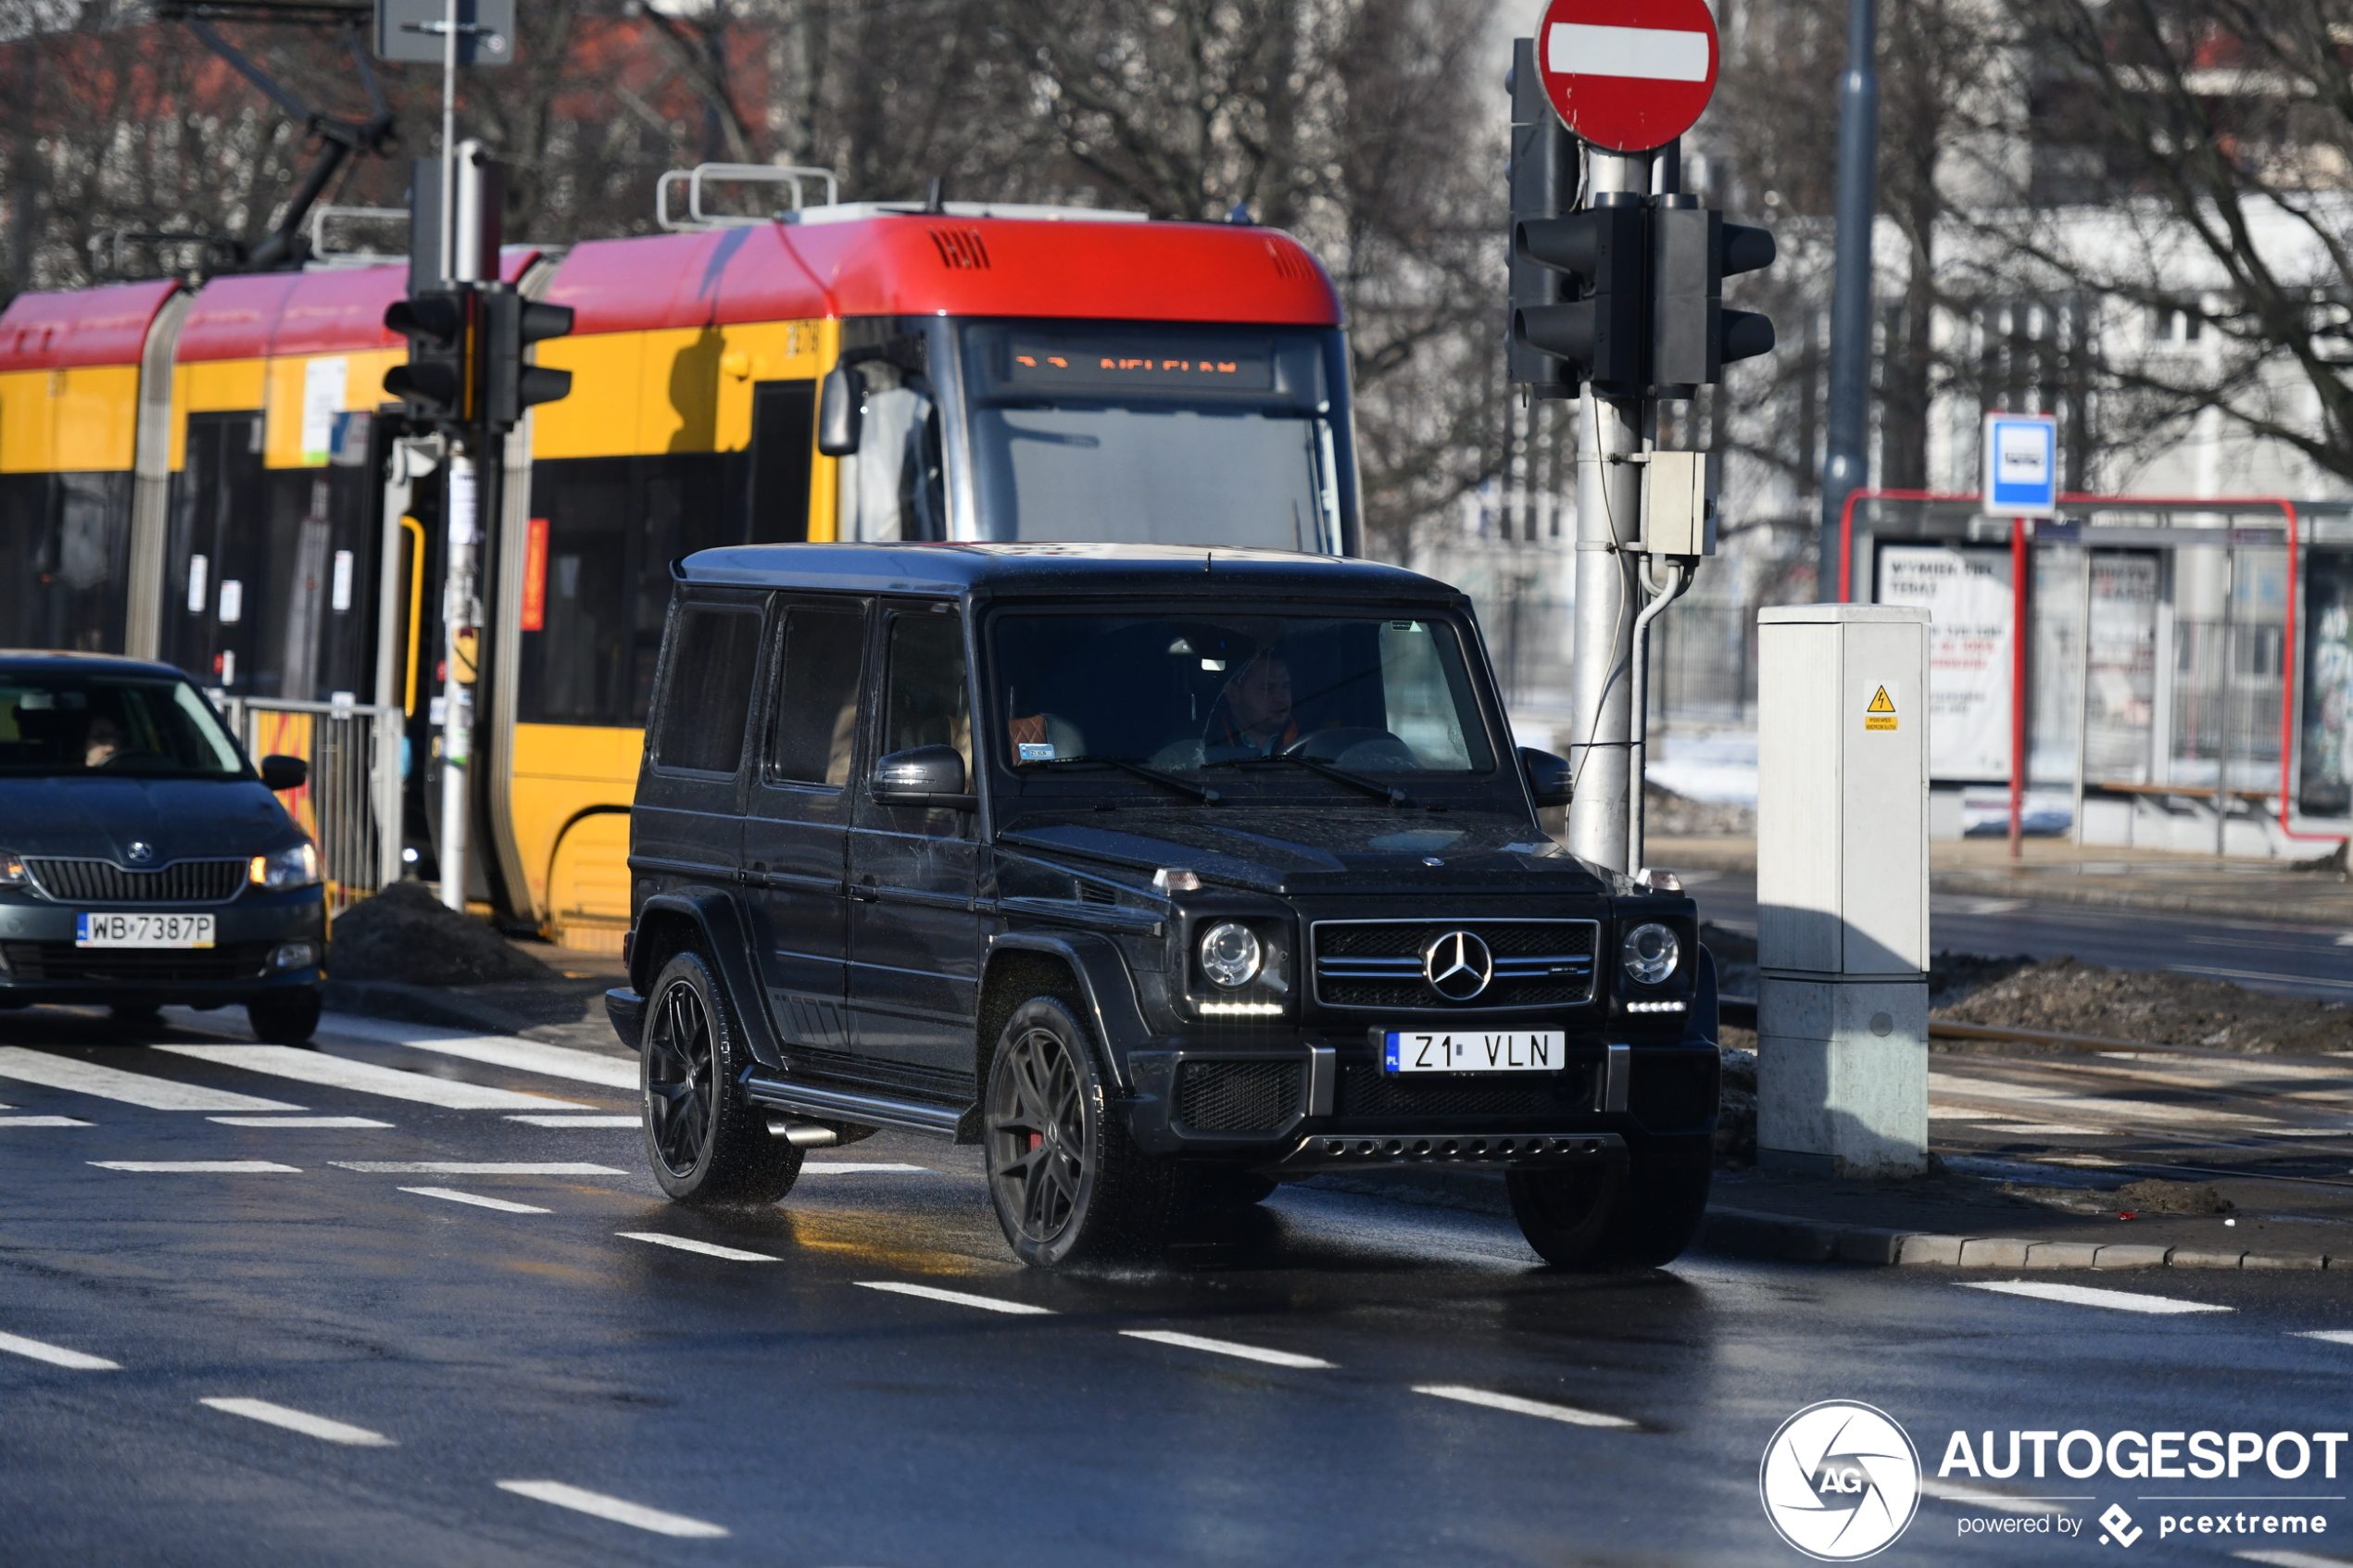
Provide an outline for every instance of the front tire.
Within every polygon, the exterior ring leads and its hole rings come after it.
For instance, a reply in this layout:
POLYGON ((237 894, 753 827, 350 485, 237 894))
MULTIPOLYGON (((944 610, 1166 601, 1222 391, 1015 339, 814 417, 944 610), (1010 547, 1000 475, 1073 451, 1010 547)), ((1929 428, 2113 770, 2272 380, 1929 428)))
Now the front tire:
POLYGON ((1687 1249, 1703 1222, 1713 1172, 1713 1141, 1705 1136, 1633 1141, 1625 1166, 1510 1172, 1506 1180, 1514 1214, 1530 1246, 1554 1267, 1589 1272, 1659 1268, 1687 1249))
POLYGON ((768 1204, 781 1199, 793 1186, 803 1160, 800 1149, 765 1132, 764 1119, 745 1098, 739 1082, 748 1059, 714 976, 699 955, 689 950, 672 959, 654 981, 645 1017, 641 1060, 641 1104, 646 1148, 656 1180, 674 1201, 695 1204, 768 1204))
POLYGON ((303 987, 268 993, 248 1002, 247 1010, 250 1027, 258 1039, 269 1043, 290 1047, 308 1046, 321 1018, 322 996, 316 988, 303 987))
POLYGON ((1071 1009, 1059 998, 1040 997, 1016 1007, 1001 1034, 992 1060, 985 1104, 985 1139, 990 1194, 1007 1240, 1025 1265, 1041 1267, 1154 1251, 1165 1239, 1176 1207, 1176 1172, 1138 1150, 1125 1123, 1109 1110, 1108 1077, 1090 1036, 1071 1009))

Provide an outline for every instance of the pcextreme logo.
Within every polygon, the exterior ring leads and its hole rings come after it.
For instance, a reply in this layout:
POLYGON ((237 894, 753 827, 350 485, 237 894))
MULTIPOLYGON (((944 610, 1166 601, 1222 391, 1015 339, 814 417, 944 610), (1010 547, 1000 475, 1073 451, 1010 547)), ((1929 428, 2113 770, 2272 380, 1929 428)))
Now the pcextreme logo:
POLYGON ((1866 1404, 1833 1399, 1807 1406, 1786 1420, 1768 1443, 1759 1472, 1760 1497, 1768 1521, 1791 1548, 1821 1562, 1851 1562, 1873 1556, 1902 1537, 1916 1513, 1920 1495, 1920 1462, 1906 1430, 1882 1411, 1866 1404))

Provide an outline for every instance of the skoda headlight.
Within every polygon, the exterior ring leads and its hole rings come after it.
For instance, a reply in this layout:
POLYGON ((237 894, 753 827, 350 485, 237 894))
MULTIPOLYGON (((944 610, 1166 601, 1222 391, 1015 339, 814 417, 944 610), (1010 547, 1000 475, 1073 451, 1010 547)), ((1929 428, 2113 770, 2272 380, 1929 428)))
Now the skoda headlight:
POLYGON ((1660 923, 1645 923, 1633 928, 1625 935, 1621 947, 1621 959, 1625 972, 1637 983, 1651 986, 1665 981, 1675 970, 1680 959, 1680 942, 1673 930, 1660 923))
POLYGON ((1249 928, 1238 922, 1227 922, 1213 926, 1202 935, 1199 947, 1202 968, 1214 984, 1227 989, 1243 986, 1258 975, 1263 964, 1263 948, 1257 937, 1249 928))
POLYGON ((314 847, 306 841, 268 854, 252 857, 249 867, 249 883, 271 891, 311 885, 320 880, 318 856, 314 847))

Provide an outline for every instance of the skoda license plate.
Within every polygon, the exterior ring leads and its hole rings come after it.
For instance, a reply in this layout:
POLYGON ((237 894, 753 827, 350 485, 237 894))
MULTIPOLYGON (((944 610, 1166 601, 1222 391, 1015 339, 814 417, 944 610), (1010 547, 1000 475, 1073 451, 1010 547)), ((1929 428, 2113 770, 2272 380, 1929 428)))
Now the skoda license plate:
POLYGON ((82 913, 78 915, 76 947, 182 949, 209 948, 215 945, 215 915, 208 914, 112 913, 82 913))
POLYGON ((1389 1032, 1383 1035, 1384 1069, 1388 1073, 1539 1072, 1557 1071, 1564 1065, 1565 1033, 1561 1031, 1389 1032))

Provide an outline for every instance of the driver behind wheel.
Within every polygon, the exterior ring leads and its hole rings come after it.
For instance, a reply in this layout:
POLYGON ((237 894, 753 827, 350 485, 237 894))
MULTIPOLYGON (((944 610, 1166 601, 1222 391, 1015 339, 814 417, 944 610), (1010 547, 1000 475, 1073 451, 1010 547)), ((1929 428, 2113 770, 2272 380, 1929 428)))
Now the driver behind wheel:
POLYGON ((1300 734, 1293 710, 1292 687, 1288 660, 1275 648, 1259 652, 1227 680, 1212 711, 1203 739, 1204 754, 1223 757, 1273 754, 1296 742, 1300 734))
POLYGON ((119 754, 122 746, 122 735, 113 718, 103 713, 93 716, 85 734, 83 763, 85 768, 94 769, 103 767, 119 754))

